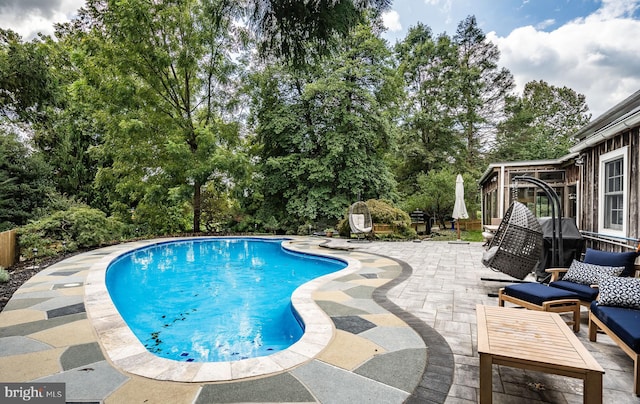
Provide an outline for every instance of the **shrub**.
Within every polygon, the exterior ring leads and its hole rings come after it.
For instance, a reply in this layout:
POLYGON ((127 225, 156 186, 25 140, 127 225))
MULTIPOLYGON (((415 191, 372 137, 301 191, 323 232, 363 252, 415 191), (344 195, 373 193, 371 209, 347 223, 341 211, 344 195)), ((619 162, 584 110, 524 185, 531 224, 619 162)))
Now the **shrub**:
POLYGON ((301 236, 308 235, 312 233, 314 229, 313 225, 309 223, 308 223, 303 224, 298 226, 296 234, 301 236))
POLYGON ((26 259, 33 258, 36 248, 38 256, 52 256, 62 252, 70 252, 75 251, 79 248, 87 248, 94 247, 120 240, 126 229, 124 224, 112 218, 108 218, 104 212, 84 206, 75 206, 63 211, 59 211, 31 223, 18 229, 20 252, 26 259))
MULTIPOLYGON (((415 238, 416 234, 415 230, 411 226, 411 221, 410 217, 406 212, 399 208, 394 207, 390 201, 371 199, 366 201, 367 206, 371 215, 373 224, 385 224, 392 225, 395 230, 393 234, 385 235, 377 235, 378 238, 400 239, 415 238)), ((341 236, 348 237, 350 233, 350 227, 348 218, 344 218, 338 225, 338 230, 341 236)))
POLYGON ((0 266, 0 283, 4 283, 8 282, 10 278, 10 274, 9 273, 4 267, 0 266))
POLYGON ((338 223, 337 228, 338 232, 341 237, 349 237, 351 231, 349 222, 348 217, 343 219, 338 223))
POLYGON ((176 234, 194 230, 192 223, 193 218, 190 207, 188 203, 179 203, 175 205, 167 205, 151 203, 144 201, 137 205, 132 215, 133 227, 133 233, 136 237, 148 235, 176 234))
POLYGON ((410 226, 411 222, 410 216, 406 212, 399 208, 394 207, 390 201, 371 199, 365 202, 371 214, 373 223, 384 224, 405 224, 406 226, 410 226))

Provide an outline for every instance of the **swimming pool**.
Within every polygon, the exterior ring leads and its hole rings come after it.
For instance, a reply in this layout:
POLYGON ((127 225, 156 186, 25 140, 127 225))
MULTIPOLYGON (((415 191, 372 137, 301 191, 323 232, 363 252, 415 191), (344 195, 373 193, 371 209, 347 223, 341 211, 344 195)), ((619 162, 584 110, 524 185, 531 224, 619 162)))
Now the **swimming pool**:
POLYGON ((162 243, 134 250, 112 261, 106 272, 106 287, 116 308, 131 330, 148 351, 163 358, 186 362, 210 362, 233 361, 269 355, 287 348, 300 339, 304 332, 304 325, 291 304, 292 292, 301 285, 315 278, 341 270, 348 265, 343 261, 287 251, 281 247, 282 240, 271 240, 244 238, 225 239, 195 239, 162 243))

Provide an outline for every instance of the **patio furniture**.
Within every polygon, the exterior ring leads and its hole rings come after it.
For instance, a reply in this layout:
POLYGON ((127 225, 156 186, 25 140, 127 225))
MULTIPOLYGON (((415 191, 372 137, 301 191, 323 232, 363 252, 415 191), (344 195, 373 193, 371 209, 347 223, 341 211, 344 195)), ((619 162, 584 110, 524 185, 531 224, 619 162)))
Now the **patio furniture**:
POLYGON ((580 301, 578 295, 573 292, 537 283, 521 283, 508 286, 499 290, 498 297, 498 302, 499 306, 504 307, 505 301, 528 309, 535 310, 559 313, 570 312, 573 314, 572 321, 566 323, 572 325, 574 332, 579 332, 580 328, 580 301))
POLYGON ((552 279, 548 286, 536 283, 524 283, 511 285, 501 289, 498 294, 499 306, 504 306, 505 301, 530 309, 555 312, 573 312, 573 323, 574 331, 578 332, 580 324, 580 305, 588 307, 597 298, 600 291, 597 285, 604 275, 617 277, 630 272, 630 268, 634 268, 636 253, 617 253, 588 249, 583 262, 573 260, 569 268, 550 268, 545 270, 551 274, 552 279), (560 279, 561 273, 565 276, 560 279))
POLYGON ((599 282, 599 278, 604 272, 610 275, 623 276, 632 276, 635 271, 634 263, 637 256, 637 252, 608 252, 588 248, 582 263, 574 260, 571 266, 584 268, 577 268, 584 273, 578 275, 578 282, 573 278, 569 272, 571 268, 549 268, 545 270, 553 275, 552 276, 549 286, 570 291, 578 294, 582 305, 588 307, 597 298, 599 291, 596 286, 599 282), (618 268, 618 270, 612 270, 606 268, 618 268))
POLYGON ((484 242, 483 246, 488 246, 491 242, 492 241, 499 226, 497 225, 483 225, 484 231, 483 230, 482 235, 484 242))
POLYGON ((602 381, 603 369, 567 326, 557 313, 478 305, 476 309, 478 332, 478 351, 480 358, 480 404, 492 403, 492 368, 493 364, 549 373, 583 379, 583 403, 602 403, 602 381))
POLYGON ((600 286, 601 292, 598 300, 591 303, 589 317, 589 340, 596 343, 598 331, 604 331, 634 362, 634 394, 640 395, 640 279, 634 278, 609 278, 602 281, 600 286))
POLYGON ((482 259, 482 263, 486 266, 521 280, 531 273, 536 266, 540 258, 543 244, 542 229, 537 219, 529 209, 521 203, 514 201, 505 214, 482 259))
POLYGON ((351 233, 356 235, 359 238, 360 235, 364 235, 370 233, 373 229, 372 218, 366 203, 362 201, 358 201, 351 205, 349 209, 349 221, 351 233))

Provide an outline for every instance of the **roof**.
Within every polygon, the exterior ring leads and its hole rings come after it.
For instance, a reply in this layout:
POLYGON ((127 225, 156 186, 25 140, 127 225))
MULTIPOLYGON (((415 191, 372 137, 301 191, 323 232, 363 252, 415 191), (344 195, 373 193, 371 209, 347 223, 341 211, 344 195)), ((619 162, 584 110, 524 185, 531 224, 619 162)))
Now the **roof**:
POLYGON ((571 153, 556 159, 539 160, 519 161, 503 162, 493 163, 489 164, 489 165, 480 178, 479 181, 480 184, 484 183, 488 178, 495 168, 503 167, 520 167, 535 166, 537 167, 547 165, 561 165, 569 160, 578 156, 578 153, 571 153))
POLYGON ((640 124, 640 90, 639 90, 595 119, 583 128, 577 132, 574 137, 579 140, 577 144, 570 148, 570 152, 579 152, 613 136, 621 132, 626 128, 630 128, 640 124))
POLYGON ((598 117, 577 132, 574 136, 579 142, 568 150, 570 153, 556 160, 544 160, 505 162, 494 163, 490 164, 481 177, 478 183, 482 184, 495 169, 502 166, 509 167, 552 165, 558 165, 578 156, 580 152, 600 142, 612 137, 628 128, 634 127, 640 125, 640 90, 639 90, 598 117))

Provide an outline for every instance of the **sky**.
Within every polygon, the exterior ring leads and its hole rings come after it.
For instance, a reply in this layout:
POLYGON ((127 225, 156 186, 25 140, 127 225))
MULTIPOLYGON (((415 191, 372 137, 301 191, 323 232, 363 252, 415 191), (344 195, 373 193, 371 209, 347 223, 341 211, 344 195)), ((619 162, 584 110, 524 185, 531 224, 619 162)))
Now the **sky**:
MULTIPOLYGON (((591 112, 595 118, 640 89, 640 0, 393 0, 390 9, 383 15, 387 31, 383 35, 392 45, 405 37, 409 28, 420 22, 430 27, 435 34, 446 33, 453 36, 459 23, 470 15, 474 15, 479 25, 489 40, 497 46, 501 52, 500 65, 507 68, 514 75, 516 94, 520 94, 528 81, 541 80, 558 87, 566 86, 585 96, 591 112)), ((0 27, 15 30, 27 41, 40 33, 52 35, 54 23, 67 21, 75 16, 78 8, 84 5, 84 0, 0 0, 0 27)))
POLYGON ((393 0, 391 8, 383 17, 387 32, 383 35, 392 45, 404 38, 409 28, 420 22, 430 27, 434 34, 446 33, 451 36, 455 35, 458 24, 470 15, 474 15, 479 25, 489 40, 497 46, 501 55, 499 64, 513 73, 516 86, 515 93, 521 96, 525 83, 536 80, 543 80, 556 87, 568 87, 585 96, 593 120, 640 89, 640 0, 393 0))

